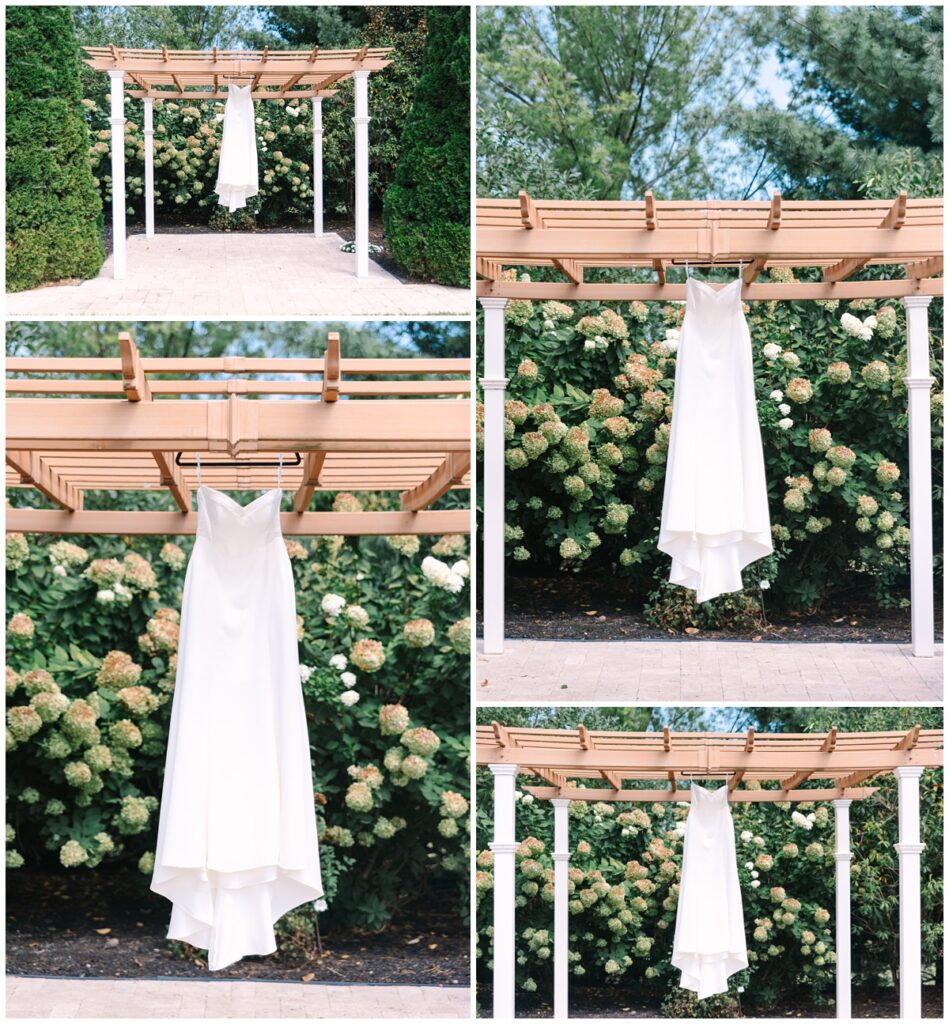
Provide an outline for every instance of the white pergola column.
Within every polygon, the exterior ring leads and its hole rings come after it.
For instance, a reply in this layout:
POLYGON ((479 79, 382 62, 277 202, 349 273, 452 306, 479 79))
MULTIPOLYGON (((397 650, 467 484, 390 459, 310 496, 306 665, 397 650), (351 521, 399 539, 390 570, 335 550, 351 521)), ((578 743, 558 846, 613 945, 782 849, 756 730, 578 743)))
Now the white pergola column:
POLYGON ((895 846, 899 856, 900 948, 900 1019, 921 1019, 922 984, 921 977, 921 854, 924 847, 920 839, 919 780, 923 771, 922 767, 906 766, 893 769, 898 781, 899 806, 898 811, 899 841, 895 846))
POLYGON ((482 493, 483 507, 483 560, 482 571, 484 630, 484 653, 499 654, 503 652, 504 639, 505 561, 504 557, 505 483, 504 438, 504 408, 507 379, 505 375, 505 335, 504 313, 508 299, 486 296, 480 299, 484 312, 484 376, 481 381, 484 393, 484 443, 482 493))
POLYGON ((494 841, 488 844, 494 855, 493 1015, 494 1019, 513 1019, 515 1006, 515 855, 518 845, 515 839, 515 795, 517 766, 508 764, 492 764, 488 766, 494 777, 494 841))
POLYGON ((126 201, 125 178, 125 156, 124 71, 111 69, 108 73, 110 81, 110 104, 112 195, 113 262, 113 278, 124 279, 126 275, 126 201))
POLYGON ((313 123, 313 228, 315 236, 323 236, 323 142, 322 97, 312 97, 313 123))
POLYGON ((850 799, 833 800, 835 815, 836 906, 835 927, 836 973, 836 1017, 841 1020, 851 1020, 851 863, 853 856, 850 847, 850 799))
POLYGON ((144 176, 145 198, 145 233, 147 238, 153 237, 155 233, 154 202, 154 149, 153 98, 147 97, 143 98, 144 118, 143 132, 145 141, 144 146, 144 176))
POLYGON ((370 118, 368 114, 368 81, 370 72, 366 70, 355 70, 353 74, 355 97, 355 115, 353 119, 355 127, 355 239, 356 277, 367 277, 369 272, 369 235, 368 230, 369 208, 369 162, 368 129, 370 118))
POLYGON ((908 366, 906 381, 908 392, 909 434, 910 545, 912 646, 914 657, 931 657, 935 654, 934 627, 931 446, 931 388, 934 381, 930 374, 930 360, 928 312, 931 296, 906 296, 902 300, 906 310, 908 366))
POLYGON ((568 819, 569 800, 556 798, 551 800, 554 810, 554 928, 554 1019, 564 1019, 568 1018, 568 972, 569 932, 568 887, 569 848, 568 819))

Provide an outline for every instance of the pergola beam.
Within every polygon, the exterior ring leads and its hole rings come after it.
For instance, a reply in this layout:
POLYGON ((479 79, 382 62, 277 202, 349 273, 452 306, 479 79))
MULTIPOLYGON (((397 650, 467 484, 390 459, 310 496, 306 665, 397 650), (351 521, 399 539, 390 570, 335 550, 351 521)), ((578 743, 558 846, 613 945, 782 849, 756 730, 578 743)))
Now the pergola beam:
POLYGON ((775 191, 772 197, 769 213, 767 226, 769 230, 774 231, 779 230, 781 226, 782 208, 782 199, 780 191, 775 191))
POLYGON ((903 189, 897 196, 893 203, 892 207, 884 218, 880 226, 885 229, 898 229, 902 228, 906 220, 907 202, 907 192, 903 189))
POLYGON ((867 265, 872 256, 863 256, 859 257, 848 257, 830 266, 824 268, 822 273, 824 281, 832 283, 842 281, 867 265))
POLYGON ((658 220, 654 195, 651 190, 647 190, 644 195, 645 205, 644 214, 645 212, 645 226, 648 231, 653 231, 657 229, 658 225, 658 220))
POLYGON ((522 227, 529 230, 542 227, 533 201, 526 191, 520 191, 518 197, 520 203, 521 219, 521 223, 522 227))
MULTIPOLYGON (((31 485, 71 516, 83 507, 83 493, 64 479, 62 475, 52 470, 36 452, 11 450, 7 448, 6 463, 19 473, 21 482, 31 485)), ((7 532, 12 529, 10 525, 10 517, 16 510, 6 509, 7 532)))
POLYGON ((403 493, 401 497, 401 506, 404 511, 414 512, 428 507, 448 492, 451 488, 460 484, 463 478, 470 471, 470 452, 449 452, 438 468, 424 481, 415 487, 403 493))
MULTIPOLYGON (((108 511, 67 511, 36 509, 6 509, 6 531, 11 532, 62 534, 155 535, 195 535, 197 526, 197 512, 108 511)), ((386 535, 468 534, 470 526, 470 514, 467 509, 412 512, 330 512, 280 513, 281 531, 287 536, 386 535)))
POLYGON ((941 256, 934 256, 929 259, 905 265, 905 272, 908 279, 916 281, 935 276, 944 272, 944 258, 941 256))
MULTIPOLYGON (((152 87, 140 90, 130 90, 125 94, 136 99, 179 100, 183 98, 190 101, 223 101, 227 99, 228 93, 226 89, 221 90, 215 82, 213 91, 187 91, 182 94, 168 90, 164 90, 152 87)), ((285 94, 280 92, 261 89, 252 92, 251 98, 255 100, 330 98, 337 95, 337 90, 316 89, 308 86, 285 94)))
POLYGON ((312 451, 306 453, 304 459, 303 478, 301 483, 294 495, 294 511, 300 515, 307 510, 313 494, 320 481, 320 477, 326 458, 326 451, 312 451))
POLYGON ((556 269, 567 277, 573 284, 578 285, 583 284, 583 267, 577 260, 563 260, 554 258, 552 262, 556 269))
POLYGON ((161 475, 161 484, 169 489, 180 511, 189 513, 191 506, 191 494, 190 487, 185 479, 181 469, 174 462, 174 454, 155 450, 152 454, 161 475))
POLYGON ((338 332, 329 332, 326 353, 324 358, 323 387, 322 395, 324 402, 336 402, 339 396, 341 379, 340 356, 340 336, 338 332))
MULTIPOLYGON (((524 786, 523 789, 539 800, 548 800, 559 798, 581 802, 658 803, 691 802, 691 791, 687 789, 670 790, 666 789, 598 789, 567 786, 554 787, 524 786)), ((866 799, 878 791, 876 787, 822 788, 791 790, 741 790, 730 793, 729 803, 810 802, 842 799, 859 800, 866 799)))

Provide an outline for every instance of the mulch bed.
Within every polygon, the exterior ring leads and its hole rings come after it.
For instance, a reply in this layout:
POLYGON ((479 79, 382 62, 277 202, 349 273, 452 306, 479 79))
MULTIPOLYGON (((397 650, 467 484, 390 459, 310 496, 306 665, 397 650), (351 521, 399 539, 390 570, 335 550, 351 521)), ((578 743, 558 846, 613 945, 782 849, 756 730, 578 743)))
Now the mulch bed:
POLYGON ((137 978, 162 977, 300 981, 332 982, 462 986, 470 984, 470 950, 468 929, 458 916, 446 911, 455 893, 442 900, 436 896, 399 914, 382 933, 323 931, 323 957, 293 961, 276 955, 248 957, 221 971, 208 972, 204 951, 176 943, 191 956, 176 956, 166 938, 171 903, 147 889, 147 879, 135 870, 75 870, 64 876, 20 869, 8 872, 6 954, 7 974, 58 977, 137 978))
MULTIPOLYGON (((661 1015, 659 1005, 632 998, 632 993, 613 988, 587 989, 576 988, 570 991, 569 1003, 570 1017, 625 1018, 654 1018, 661 1015)), ((789 1019, 814 1018, 836 1018, 834 1005, 818 1005, 805 998, 795 997, 793 1006, 776 1006, 769 1008, 743 1007, 743 1016, 750 1018, 789 1019)), ((852 1017, 857 1018, 899 1018, 899 992, 894 990, 870 993, 854 989, 852 999, 852 1017)), ((931 985, 923 988, 922 1010, 924 1018, 941 1018, 943 1014, 943 994, 940 985, 931 985)), ((532 1000, 523 993, 517 993, 518 1017, 540 1018, 553 1016, 551 1004, 538 1000, 532 1000)), ((479 986, 478 993, 481 1016, 488 1016, 491 997, 490 987, 479 986)))
MULTIPOLYGON (((509 576, 506 581, 506 613, 505 635, 510 638, 561 640, 724 640, 770 642, 790 641, 807 642, 910 643, 910 609, 882 609, 864 594, 842 593, 827 600, 819 611, 807 614, 767 613, 768 626, 752 631, 703 630, 687 633, 658 628, 646 622, 642 613, 642 602, 610 578, 566 576, 539 578, 509 576)), ((937 608, 937 637, 941 639, 941 610, 937 608)))

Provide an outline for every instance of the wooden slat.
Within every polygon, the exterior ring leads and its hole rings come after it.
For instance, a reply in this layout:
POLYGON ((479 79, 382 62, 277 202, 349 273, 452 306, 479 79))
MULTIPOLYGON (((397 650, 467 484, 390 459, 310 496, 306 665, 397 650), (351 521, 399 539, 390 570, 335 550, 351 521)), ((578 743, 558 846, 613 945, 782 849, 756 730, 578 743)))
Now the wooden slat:
MULTIPOLYGON (((29 509, 6 509, 6 531, 11 532, 64 534, 153 535, 194 535, 197 527, 197 513, 128 511, 68 511, 29 509)), ((391 512, 334 512, 280 513, 281 529, 285 536, 305 536, 429 534, 468 534, 470 516, 467 509, 413 512, 391 512)))
POLYGON ((445 459, 435 471, 424 481, 415 487, 403 493, 401 497, 401 508, 405 511, 417 511, 431 505, 461 481, 470 469, 470 451, 449 452, 445 459))
POLYGON ((767 257, 756 257, 743 269, 743 280, 745 285, 749 285, 753 283, 759 275, 767 266, 767 257))
MULTIPOLYGON (((739 769, 733 773, 727 784, 730 792, 735 791, 742 781, 745 774, 744 770, 739 769)), ((744 750, 746 753, 750 753, 754 750, 755 740, 755 731, 753 727, 749 727, 746 736, 744 750)))
POLYGON ((583 268, 579 262, 575 260, 563 260, 554 258, 552 262, 555 268, 567 277, 574 284, 579 285, 583 283, 583 268))
POLYGON ((142 366, 139 351, 129 332, 120 332, 118 338, 122 368, 123 380, 122 388, 126 398, 132 402, 146 401, 151 399, 149 385, 142 366))
POLYGON ((881 227, 887 229, 898 229, 902 228, 906 220, 907 200, 907 193, 904 189, 898 195, 889 211, 881 223, 881 227))
POLYGON ((646 229, 653 232, 658 226, 658 220, 654 196, 651 190, 645 191, 645 219, 646 229))
POLYGON ((313 451, 305 453, 302 480, 294 495, 294 509, 296 513, 301 514, 305 512, 309 506, 313 494, 320 481, 320 477, 327 455, 326 451, 313 451))
POLYGON ((774 231, 778 230, 781 226, 782 208, 782 199, 780 191, 776 191, 772 196, 767 225, 768 229, 774 231))
POLYGON ((653 268, 657 275, 658 285, 666 285, 666 279, 665 262, 661 259, 654 259, 652 264, 653 268))
POLYGON ((328 336, 323 383, 323 402, 336 402, 339 396, 341 375, 340 364, 340 336, 338 332, 330 332, 328 336))
MULTIPOLYGON (((583 802, 661 803, 666 802, 691 802, 691 791, 681 789, 676 791, 653 789, 634 790, 627 788, 621 791, 563 786, 553 788, 537 786, 522 787, 537 799, 544 800, 559 798, 583 802)), ((741 790, 730 794, 728 803, 807 802, 815 802, 839 799, 860 800, 869 798, 878 791, 876 787, 861 787, 857 788, 827 788, 786 791, 782 790, 741 790)))
POLYGON ((944 261, 942 255, 934 256, 926 260, 905 265, 905 271, 907 278, 914 280, 918 280, 935 276, 944 272, 944 261))
POLYGON ((823 281, 832 282, 842 281, 866 265, 869 261, 869 257, 855 257, 853 258, 846 258, 830 266, 823 269, 823 281))
MULTIPOLYGON (((51 501, 60 506, 67 515, 73 515, 83 507, 83 496, 81 491, 67 481, 64 477, 47 466, 36 452, 12 450, 8 448, 6 452, 6 461, 19 475, 22 482, 30 484, 51 501)), ((16 529, 9 525, 12 509, 7 509, 7 532, 16 529)))
POLYGON ((160 481, 162 485, 168 487, 180 511, 185 512, 191 511, 191 493, 189 484, 185 479, 181 468, 174 463, 174 454, 155 450, 152 454, 160 474, 160 481))
POLYGON ((523 228, 530 229, 541 227, 536 208, 531 198, 525 190, 519 193, 519 198, 521 214, 521 224, 523 228))

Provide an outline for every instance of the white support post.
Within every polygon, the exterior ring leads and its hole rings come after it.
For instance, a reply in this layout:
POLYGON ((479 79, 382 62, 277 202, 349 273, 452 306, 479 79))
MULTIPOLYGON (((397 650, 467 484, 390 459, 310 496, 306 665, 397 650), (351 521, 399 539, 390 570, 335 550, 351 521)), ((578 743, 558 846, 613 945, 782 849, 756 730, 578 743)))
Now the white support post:
POLYGON ((487 297, 480 299, 484 312, 484 376, 481 381, 484 392, 484 443, 482 493, 483 497, 483 550, 482 579, 484 610, 484 654, 499 654, 503 652, 504 639, 505 591, 504 527, 505 509, 504 410, 507 379, 505 375, 505 309, 508 300, 504 298, 487 297))
POLYGON ((833 800, 835 815, 836 906, 835 929, 836 971, 836 1018, 842 1020, 851 1020, 851 863, 853 856, 850 847, 850 806, 852 801, 847 799, 833 800))
POLYGON ((931 296, 916 295, 903 298, 907 320, 908 371, 905 380, 908 391, 909 437, 910 540, 912 646, 915 657, 932 657, 935 652, 934 627, 931 443, 931 388, 934 382, 930 374, 930 359, 928 314, 931 296))
POLYGON ((111 105, 110 109, 111 141, 113 261, 113 277, 118 280, 124 279, 126 275, 126 200, 125 177, 125 153, 124 74, 122 70, 109 70, 111 105))
POLYGON ((556 798, 550 800, 554 808, 554 931, 554 1019, 564 1019, 568 1018, 568 973, 569 933, 568 888, 569 846, 568 821, 569 800, 556 798))
POLYGON ((145 233, 147 238, 153 237, 155 233, 154 204, 154 139, 153 113, 153 98, 147 97, 143 98, 144 120, 143 132, 145 141, 144 146, 144 175, 145 197, 145 233))
POLYGON ((493 1018, 499 1020, 513 1019, 515 1015, 515 855, 518 845, 515 839, 515 795, 517 766, 508 764, 489 764, 489 768, 494 777, 494 841, 488 844, 494 855, 493 1018))
POLYGON ((355 97, 355 115, 353 119, 355 127, 355 235, 356 277, 368 277, 369 269, 369 233, 368 229, 369 211, 369 164, 368 127, 370 119, 368 112, 368 81, 370 72, 366 70, 355 70, 353 74, 355 97))
POLYGON ((312 97, 313 123, 313 229, 315 236, 322 236, 324 232, 323 227, 323 138, 322 97, 312 97))
POLYGON ((921 854, 924 847, 920 840, 919 782, 923 769, 914 765, 894 769, 898 782, 899 806, 899 841, 895 846, 899 859, 900 961, 900 1019, 921 1020, 922 983, 921 976, 921 854))

